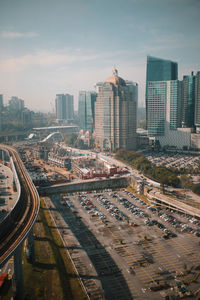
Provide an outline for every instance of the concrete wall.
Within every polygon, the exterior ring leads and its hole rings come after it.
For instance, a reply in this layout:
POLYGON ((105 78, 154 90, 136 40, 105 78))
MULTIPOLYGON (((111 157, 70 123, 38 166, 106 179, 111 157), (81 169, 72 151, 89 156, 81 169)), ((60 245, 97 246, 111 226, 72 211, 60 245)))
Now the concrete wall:
POLYGON ((79 183, 75 183, 58 185, 43 187, 38 188, 39 195, 42 196, 47 196, 51 194, 63 193, 67 193, 83 191, 99 190, 113 188, 111 189, 118 188, 128 187, 130 181, 130 177, 119 177, 121 178, 106 179, 100 180, 96 180, 84 181, 79 183))

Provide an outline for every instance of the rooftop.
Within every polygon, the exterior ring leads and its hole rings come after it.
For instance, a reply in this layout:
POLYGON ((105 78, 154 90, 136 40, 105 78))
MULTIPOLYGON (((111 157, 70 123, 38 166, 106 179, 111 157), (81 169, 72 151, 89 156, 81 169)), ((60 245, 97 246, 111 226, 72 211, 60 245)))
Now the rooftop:
POLYGON ((115 85, 121 85, 125 86, 126 84, 125 80, 118 76, 118 72, 115 68, 113 71, 113 76, 109 77, 105 82, 111 83, 115 85))

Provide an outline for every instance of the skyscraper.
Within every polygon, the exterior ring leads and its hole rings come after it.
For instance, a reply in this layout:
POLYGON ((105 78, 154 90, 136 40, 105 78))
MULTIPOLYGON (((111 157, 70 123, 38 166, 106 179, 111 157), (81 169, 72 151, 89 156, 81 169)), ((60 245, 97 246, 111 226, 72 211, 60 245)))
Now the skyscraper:
POLYGON ((152 81, 148 82, 148 117, 147 115, 148 121, 148 135, 152 137, 157 136, 165 136, 169 130, 176 130, 180 125, 180 115, 181 99, 180 94, 181 86, 180 81, 176 80, 171 81, 152 81))
POLYGON ((3 103, 3 96, 4 95, 0 94, 0 132, 2 129, 2 117, 3 103))
POLYGON ((24 100, 17 98, 19 97, 14 96, 13 95, 9 101, 9 109, 16 112, 22 111, 24 108, 24 100))
POLYGON ((3 108, 3 94, 0 94, 0 112, 3 108))
POLYGON ((192 71, 191 75, 187 75, 183 76, 182 87, 182 101, 181 112, 182 118, 181 123, 183 127, 194 127, 194 121, 195 101, 195 77, 192 71))
POLYGON ((177 80, 178 78, 178 65, 177 63, 170 60, 167 60, 150 56, 147 56, 147 62, 146 79, 147 83, 149 81, 156 81, 173 80, 177 80))
POLYGON ((200 134, 200 71, 198 71, 195 76, 195 120, 196 132, 200 134))
POLYGON ((147 56, 147 60, 146 79, 146 114, 147 130, 148 128, 148 107, 149 103, 148 96, 148 83, 151 81, 162 81, 177 80, 178 78, 178 65, 177 63, 172 61, 154 57, 150 56, 147 56))
POLYGON ((56 97, 55 101, 56 113, 56 117, 59 122, 66 122, 74 119, 74 100, 72 95, 66 94, 57 94, 56 97))
POLYGON ((96 146, 102 151, 108 150, 113 151, 119 148, 136 149, 136 135, 137 113, 137 106, 138 84, 130 81, 126 82, 122 78, 118 76, 117 70, 113 70, 113 76, 109 78, 99 87, 99 91, 97 99, 95 103, 95 138, 96 146))
POLYGON ((97 93, 92 91, 80 91, 79 94, 78 112, 78 116, 80 121, 80 127, 85 130, 90 130, 88 131, 93 132, 94 122, 95 124, 95 118, 94 107, 97 95, 97 93))

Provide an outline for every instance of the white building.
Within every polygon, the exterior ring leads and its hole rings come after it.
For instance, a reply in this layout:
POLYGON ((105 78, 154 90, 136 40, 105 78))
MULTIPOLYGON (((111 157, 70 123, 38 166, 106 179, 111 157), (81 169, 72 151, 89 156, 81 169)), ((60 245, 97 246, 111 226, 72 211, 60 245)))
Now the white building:
POLYGON ((56 115, 58 122, 63 122, 61 123, 69 122, 74 119, 74 99, 73 95, 65 94, 57 94, 56 97, 55 101, 56 115))
POLYGON ((101 85, 99 85, 99 91, 95 105, 95 139, 96 147, 102 151, 113 151, 119 148, 136 149, 137 145, 136 129, 137 119, 138 84, 130 81, 126 81, 118 76, 117 70, 113 70, 113 76, 109 78, 101 85))

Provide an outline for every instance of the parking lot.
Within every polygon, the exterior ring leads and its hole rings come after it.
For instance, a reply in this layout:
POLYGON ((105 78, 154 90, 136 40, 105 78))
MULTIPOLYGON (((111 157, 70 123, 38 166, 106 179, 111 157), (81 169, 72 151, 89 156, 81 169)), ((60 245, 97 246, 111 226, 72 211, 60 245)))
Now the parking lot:
POLYGON ((160 209, 156 207, 151 207, 134 195, 126 191, 107 191, 100 192, 57 195, 45 200, 57 227, 69 252, 70 256, 91 299, 164 299, 166 295, 190 294, 199 288, 200 263, 199 247, 200 243, 200 222, 190 216, 167 209, 160 209))
POLYGON ((155 164, 157 166, 164 166, 170 168, 178 168, 176 169, 184 168, 189 169, 187 168, 192 168, 194 169, 199 167, 200 158, 197 154, 197 156, 193 155, 188 155, 177 153, 171 153, 155 152, 152 152, 148 153, 144 153, 144 154, 148 160, 155 164))

